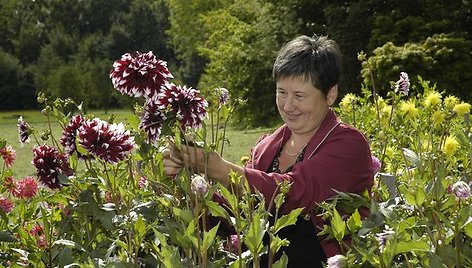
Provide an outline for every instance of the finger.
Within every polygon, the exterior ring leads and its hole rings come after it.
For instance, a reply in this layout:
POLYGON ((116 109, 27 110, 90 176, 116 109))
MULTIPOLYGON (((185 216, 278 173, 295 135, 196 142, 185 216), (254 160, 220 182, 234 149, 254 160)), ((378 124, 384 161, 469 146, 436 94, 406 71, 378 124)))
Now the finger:
POLYGON ((165 174, 170 177, 174 177, 175 176, 179 173, 180 169, 181 168, 169 167, 165 167, 164 170, 165 174))
POLYGON ((182 167, 182 163, 180 162, 181 161, 177 162, 171 159, 165 158, 167 159, 163 159, 163 166, 166 167, 178 167, 178 168, 182 167))

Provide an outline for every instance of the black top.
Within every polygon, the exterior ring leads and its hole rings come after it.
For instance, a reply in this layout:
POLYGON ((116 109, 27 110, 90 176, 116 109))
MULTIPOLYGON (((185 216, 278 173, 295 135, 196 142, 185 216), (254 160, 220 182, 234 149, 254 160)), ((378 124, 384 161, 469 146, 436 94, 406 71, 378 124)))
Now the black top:
MULTIPOLYGON (((295 225, 288 226, 282 229, 278 233, 278 235, 281 239, 285 238, 290 241, 290 245, 286 247, 282 247, 276 255, 274 259, 274 262, 279 259, 283 251, 288 257, 288 267, 298 268, 299 267, 323 267, 321 263, 326 262, 327 258, 322 248, 318 238, 313 224, 310 219, 305 220, 303 216, 300 216, 295 225)), ((281 172, 279 168, 279 158, 282 150, 278 151, 268 172, 285 173, 292 171, 293 166, 288 167, 285 172, 281 172)), ((268 267, 268 256, 263 256, 261 262, 261 267, 268 267)), ((295 163, 302 162, 305 151, 304 148, 297 158, 295 163)), ((269 243, 269 238, 267 235, 264 239, 264 243, 268 245, 269 243)), ((269 222, 274 225, 274 220, 272 217, 269 222)))

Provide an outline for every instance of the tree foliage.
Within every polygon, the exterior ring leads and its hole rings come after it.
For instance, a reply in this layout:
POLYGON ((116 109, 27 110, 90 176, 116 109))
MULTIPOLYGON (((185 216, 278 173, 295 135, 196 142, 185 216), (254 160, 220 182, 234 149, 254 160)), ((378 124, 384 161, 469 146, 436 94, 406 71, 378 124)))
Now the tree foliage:
MULTIPOLYGON (((427 77, 432 81, 437 81, 438 91, 446 90, 447 93, 468 99, 472 98, 469 88, 472 83, 472 73, 463 70, 470 70, 472 67, 472 55, 469 53, 472 49, 472 42, 464 38, 443 34, 428 37, 423 43, 407 43, 402 46, 395 46, 391 41, 374 50, 373 54, 368 60, 363 62, 362 74, 365 84, 372 85, 372 80, 369 74, 372 72, 375 85, 377 86, 377 90, 384 94, 390 90, 389 81, 394 81, 398 79, 398 74, 402 71, 412 74, 416 74, 422 77, 427 77)), ((412 77, 414 83, 416 78, 412 77)))
MULTIPOLYGON (((2 62, 19 62, 7 68, 19 68, 15 80, 0 80, 1 88, 19 89, 20 85, 28 85, 27 96, 34 95, 35 91, 44 91, 55 97, 64 95, 59 87, 59 74, 64 72, 77 73, 74 95, 82 96, 85 107, 107 107, 124 105, 127 100, 111 89, 111 84, 105 82, 113 60, 128 52, 152 50, 157 57, 168 62, 177 81, 202 90, 209 90, 217 86, 226 86, 234 97, 244 98, 248 102, 237 111, 237 119, 251 125, 268 125, 277 118, 273 97, 273 83, 270 70, 276 54, 281 45, 298 35, 327 35, 337 41, 343 53, 343 73, 340 90, 342 94, 349 92, 359 92, 364 81, 357 55, 358 51, 365 51, 367 55, 375 55, 377 47, 396 50, 404 46, 406 55, 389 55, 403 60, 398 68, 405 66, 413 74, 421 74, 452 93, 467 98, 467 62, 470 57, 466 40, 472 40, 472 2, 459 0, 441 1, 432 0, 396 1, 364 0, 345 1, 337 0, 194 0, 83 0, 79 2, 75 0, 2 0, 0 4, 0 49, 4 52, 2 62), (446 58, 455 64, 449 68, 440 68, 446 58), (437 46, 448 49, 435 51, 437 46), (438 39, 439 34, 448 34, 438 39)), ((381 87, 388 87, 387 81, 396 78, 386 72, 379 81, 381 87)), ((27 108, 23 104, 13 107, 1 99, 0 109, 27 108)))

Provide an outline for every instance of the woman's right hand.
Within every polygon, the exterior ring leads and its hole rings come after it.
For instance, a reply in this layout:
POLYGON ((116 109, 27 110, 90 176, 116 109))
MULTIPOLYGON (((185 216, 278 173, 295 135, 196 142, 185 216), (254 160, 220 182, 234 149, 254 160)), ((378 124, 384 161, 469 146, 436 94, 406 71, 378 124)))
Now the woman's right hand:
POLYGON ((163 157, 163 163, 165 174, 170 177, 175 177, 180 171, 183 166, 183 163, 181 159, 180 155, 173 144, 168 144, 161 152, 161 153, 163 157))

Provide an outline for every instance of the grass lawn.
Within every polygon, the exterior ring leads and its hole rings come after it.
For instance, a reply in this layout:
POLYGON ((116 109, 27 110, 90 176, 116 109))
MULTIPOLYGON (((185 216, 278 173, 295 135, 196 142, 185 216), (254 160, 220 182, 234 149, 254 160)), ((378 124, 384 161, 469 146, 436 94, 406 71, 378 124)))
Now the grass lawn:
MULTIPOLYGON (((36 171, 34 167, 31 163, 32 159, 32 149, 36 144, 35 140, 31 137, 30 142, 22 146, 18 139, 18 135, 17 120, 21 114, 26 122, 39 131, 38 138, 39 140, 43 130, 48 129, 48 125, 47 118, 38 111, 6 111, 0 112, 0 137, 6 139, 8 144, 12 146, 17 151, 17 158, 11 169, 15 178, 21 178, 25 176, 34 176, 36 171)), ((233 127, 229 127, 226 132, 230 143, 229 145, 225 145, 224 156, 226 159, 235 163, 240 163, 240 158, 245 155, 249 155, 250 149, 262 134, 270 132, 270 129, 261 129, 239 130, 233 127)), ((103 119, 107 119, 112 114, 116 116, 115 122, 121 122, 125 123, 127 116, 132 112, 125 110, 116 110, 108 112, 110 114, 104 114, 103 111, 94 111, 87 113, 103 119)), ((54 120, 51 121, 54 137, 59 141, 62 130, 54 120)), ((0 159, 0 168, 3 167, 3 161, 0 159)), ((41 139, 39 142, 44 143, 41 139)))

